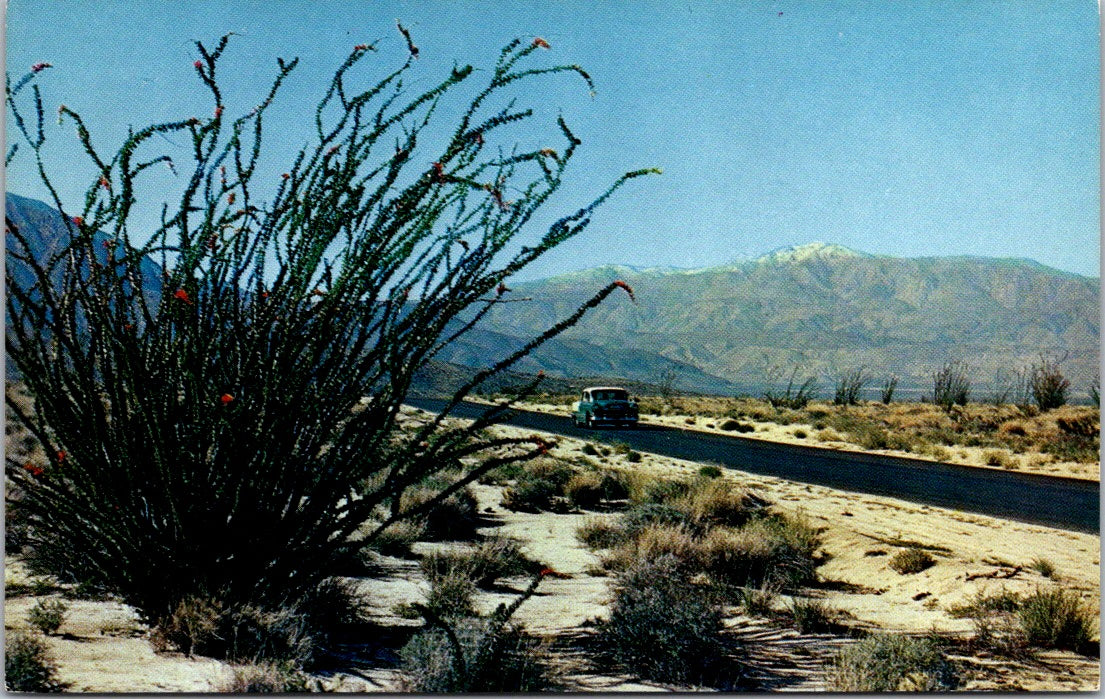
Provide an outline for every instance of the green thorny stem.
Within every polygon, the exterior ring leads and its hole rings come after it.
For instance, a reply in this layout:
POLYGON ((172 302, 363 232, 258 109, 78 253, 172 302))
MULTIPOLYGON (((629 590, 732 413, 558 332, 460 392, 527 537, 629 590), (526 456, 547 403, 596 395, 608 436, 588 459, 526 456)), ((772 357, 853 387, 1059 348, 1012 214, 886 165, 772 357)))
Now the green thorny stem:
MULTIPOLYGON (((44 111, 33 74, 6 88, 9 108, 72 239, 49 259, 34 259, 25 234, 8 222, 8 353, 36 404, 29 412, 8 396, 9 408, 41 442, 49 458, 44 467, 8 462, 8 475, 23 492, 20 507, 31 522, 34 559, 54 573, 106 587, 157 620, 188 594, 214 595, 232 602, 280 604, 295 600, 356 552, 355 533, 371 521, 370 538, 391 523, 419 514, 493 467, 547 450, 540 438, 488 438, 482 432, 510 403, 500 404, 466 427, 445 426, 440 417, 412 435, 400 429, 396 418, 414 377, 446 344, 467 332, 507 293, 502 281, 588 226, 592 212, 626 181, 653 170, 626 173, 588 205, 554 222, 537 244, 508 257, 505 249, 559 186, 580 141, 559 118, 564 150, 506 151, 488 144, 505 128, 531 117, 531 110, 484 108, 504 86, 546 74, 573 73, 592 81, 578 66, 520 67, 545 41, 509 43, 437 157, 418 156, 419 136, 437 115, 443 97, 475 76, 471 66, 456 67, 440 84, 411 98, 403 85, 415 55, 363 93, 351 88, 350 71, 375 48, 357 45, 337 70, 314 114, 315 141, 299 152, 267 204, 257 199, 264 118, 296 61, 283 61, 265 98, 252 112, 230 120, 216 74, 229 34, 212 50, 199 43, 195 70, 213 99, 213 114, 134 129, 111 158, 100 156, 80 115, 62 105, 57 118, 71 121, 97 173, 78 216, 68 214, 43 165, 44 111), (145 155, 155 134, 189 137, 191 164, 178 204, 163 206, 160 226, 140 244, 131 231, 139 175, 158 162, 181 169, 168 155, 145 155), (419 509, 402 507, 402 492, 426 477, 490 449, 496 453, 419 509), (32 84, 34 120, 25 118, 16 98, 32 84), (14 283, 14 267, 27 271, 30 284, 14 283)), ((567 328, 624 282, 604 287, 580 310, 468 383, 449 402, 450 410, 478 385, 567 328)))

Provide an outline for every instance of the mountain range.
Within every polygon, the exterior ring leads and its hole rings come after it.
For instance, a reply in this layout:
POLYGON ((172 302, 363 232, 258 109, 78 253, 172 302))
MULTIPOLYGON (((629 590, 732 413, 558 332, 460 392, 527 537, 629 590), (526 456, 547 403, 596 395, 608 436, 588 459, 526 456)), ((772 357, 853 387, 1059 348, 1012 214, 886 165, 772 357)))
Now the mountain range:
MULTIPOLYGON (((518 302, 498 304, 474 330, 452 344, 437 358, 463 374, 505 356, 568 315, 609 282, 621 279, 633 288, 636 301, 618 292, 575 325, 522 360, 514 370, 565 379, 599 378, 643 384, 671 383, 684 390, 718 394, 755 393, 783 386, 792 374, 800 381, 815 377, 821 395, 829 394, 842 373, 861 368, 871 377, 870 390, 892 375, 897 377, 902 398, 932 390, 932 373, 948 360, 966 363, 976 393, 1001 389, 1014 371, 1038 360, 1041 354, 1060 359, 1076 393, 1084 393, 1099 369, 1100 280, 1057 270, 1027 259, 997 259, 965 256, 902 258, 867 254, 838 245, 817 243, 775 250, 756 259, 705 269, 648 268, 608 265, 516 285, 507 297, 518 302)), ((7 194, 6 214, 44 255, 58 248, 66 233, 59 214, 43 202, 7 194)), ((18 279, 24 272, 8 258, 8 274, 18 279)), ((160 279, 153 261, 147 280, 160 279)))

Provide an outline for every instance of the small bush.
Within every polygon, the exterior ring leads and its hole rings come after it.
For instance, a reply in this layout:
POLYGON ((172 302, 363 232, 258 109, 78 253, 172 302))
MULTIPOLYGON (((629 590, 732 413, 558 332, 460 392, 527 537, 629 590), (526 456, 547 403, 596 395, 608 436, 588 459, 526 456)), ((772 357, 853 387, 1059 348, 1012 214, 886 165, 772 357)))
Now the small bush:
POLYGON ((599 637, 606 654, 628 670, 644 678, 669 683, 707 683, 715 677, 723 658, 724 648, 720 634, 722 615, 720 605, 701 589, 690 583, 680 569, 680 563, 671 555, 652 560, 638 562, 617 578, 609 619, 599 625, 599 637))
POLYGON ((946 409, 950 409, 954 405, 964 406, 968 403, 971 387, 970 381, 967 376, 967 366, 960 362, 946 362, 942 368, 933 374, 934 389, 933 402, 946 409))
POLYGON ((573 506, 579 508, 592 508, 599 504, 604 497, 605 493, 602 475, 592 472, 574 474, 564 487, 564 493, 573 506))
POLYGON ((488 620, 476 618, 458 620, 451 630, 459 646, 455 647, 446 632, 438 627, 418 633, 401 651, 400 656, 407 691, 423 693, 446 693, 477 692, 494 694, 547 691, 555 687, 553 672, 543 654, 541 644, 518 627, 510 625, 494 633, 488 620), (463 667, 455 661, 458 651, 462 659, 463 667))
POLYGON ((400 557, 411 557, 411 546, 416 542, 427 538, 426 533, 426 526, 424 522, 412 520, 400 520, 382 531, 368 543, 368 548, 375 550, 382 554, 400 557))
MULTIPOLYGON (((423 525, 423 538, 430 540, 457 540, 474 538, 480 524, 477 500, 470 489, 464 488, 451 494, 428 512, 416 520, 423 525)), ((403 497, 403 509, 410 509, 437 496, 440 491, 436 488, 423 487, 409 491, 403 497)))
POLYGON ((626 460, 631 463, 638 463, 642 461, 643 457, 639 452, 631 450, 626 455, 626 460))
POLYGON ((887 405, 891 403, 899 380, 897 376, 891 376, 884 384, 881 393, 881 402, 887 405))
POLYGON ((513 485, 504 491, 502 504, 506 509, 528 512, 534 512, 563 509, 564 502, 562 498, 567 485, 578 472, 565 463, 551 458, 541 458, 527 464, 513 485))
POLYGON ((931 640, 890 634, 874 634, 845 648, 838 654, 828 672, 827 690, 837 692, 947 691, 958 686, 958 678, 953 666, 946 660, 937 644, 931 640))
POLYGON ((754 425, 742 422, 732 419, 727 419, 718 426, 719 429, 726 431, 735 431, 741 433, 753 432, 755 429, 754 425))
POLYGON ((889 566, 894 570, 900 574, 914 574, 922 571, 930 567, 935 564, 935 560, 927 551, 917 548, 909 548, 900 551, 893 556, 889 562, 889 566))
POLYGON ((611 548, 627 541, 629 537, 625 527, 620 523, 609 519, 587 518, 577 531, 577 538, 588 547, 592 549, 602 549, 611 548))
POLYGON ((803 439, 807 438, 808 434, 805 430, 798 429, 793 433, 795 437, 799 439, 803 439))
POLYGON ((1041 451, 1054 457, 1058 460, 1079 463, 1095 463, 1101 455, 1098 437, 1091 437, 1075 434, 1070 434, 1063 432, 1056 437, 1045 442, 1041 447, 1041 451))
POLYGON ((704 478, 714 479, 721 477, 723 472, 719 467, 712 465, 706 465, 699 468, 698 475, 704 478))
POLYGON ((686 513, 688 521, 701 531, 713 525, 739 526, 748 520, 753 513, 758 511, 759 503, 728 480, 698 478, 689 482, 687 492, 683 495, 670 501, 672 506, 686 513))
POLYGON ((426 607, 435 614, 446 619, 471 616, 475 615, 474 599, 477 589, 470 570, 460 567, 448 567, 429 578, 430 590, 427 596, 426 607))
POLYGON ((406 690, 417 692, 482 692, 487 693, 532 692, 556 689, 553 671, 547 661, 542 645, 510 620, 518 608, 533 595, 543 576, 539 574, 524 592, 509 605, 501 604, 490 617, 482 618, 475 614, 453 619, 442 618, 426 607, 419 607, 429 626, 413 638, 400 652, 406 690))
POLYGON ((239 666, 234 669, 231 678, 215 691, 222 693, 241 694, 246 693, 307 693, 312 689, 308 681, 308 677, 288 663, 239 666))
POLYGON ((701 542, 699 555, 705 572, 718 584, 734 587, 765 585, 788 590, 796 589, 814 579, 816 564, 814 553, 819 543, 817 534, 802 521, 788 519, 777 515, 753 520, 738 529, 716 528, 706 533, 701 542))
POLYGON ((684 574, 691 575, 703 569, 701 549, 688 526, 680 525, 654 523, 638 531, 634 537, 615 547, 602 562, 607 569, 619 571, 629 570, 638 565, 663 558, 671 558, 684 574))
POLYGON ((790 608, 791 616, 797 629, 801 633, 811 633, 827 631, 833 628, 836 612, 822 601, 815 599, 795 597, 790 608))
POLYGON ((1091 643, 1097 624, 1096 618, 1085 606, 1077 594, 1071 591, 1056 589, 1048 591, 1038 590, 1023 601, 1018 613, 1020 621, 1028 642, 1032 645, 1044 648, 1056 648, 1084 652, 1091 643))
POLYGON ((431 584, 437 579, 454 571, 467 576, 478 586, 482 588, 491 587, 499 578, 521 575, 531 571, 537 566, 522 553, 520 543, 514 539, 502 536, 492 536, 481 542, 471 550, 460 552, 435 552, 422 559, 421 566, 424 573, 431 584))
POLYGON ((764 584, 757 588, 747 587, 741 589, 741 606, 744 612, 751 616, 770 616, 774 611, 773 607, 777 596, 776 590, 770 585, 764 584))
POLYGON ((46 645, 41 638, 25 633, 16 633, 8 636, 5 651, 5 686, 8 691, 41 693, 58 691, 62 688, 55 677, 56 669, 48 655, 46 645))
POLYGON ((845 406, 858 404, 859 395, 863 388, 869 377, 865 375, 864 369, 860 368, 846 373, 839 379, 836 388, 833 402, 837 405, 845 406))
POLYGON ((591 456, 598 456, 599 452, 593 445, 589 443, 585 443, 581 450, 583 454, 591 456))
POLYGON ((1041 357, 1040 363, 1033 366, 1030 375, 1030 383, 1032 395, 1040 411, 1044 412, 1066 405, 1070 382, 1063 375, 1058 363, 1045 357, 1041 357))
POLYGON ((983 453, 983 459, 987 465, 1005 468, 1011 468, 1015 462, 1006 452, 998 450, 988 450, 983 453))
POLYGON ((635 502, 644 503, 669 504, 673 501, 686 495, 691 490, 691 482, 687 480, 649 478, 638 487, 636 493, 630 492, 630 498, 635 502))
POLYGON ((1029 568, 1035 571, 1045 578, 1051 578, 1055 573, 1055 566, 1050 560, 1040 557, 1036 557, 1029 563, 1029 568))
POLYGON ((54 634, 63 623, 68 607, 65 603, 58 599, 38 601, 28 612, 28 620, 31 626, 48 635, 54 634))

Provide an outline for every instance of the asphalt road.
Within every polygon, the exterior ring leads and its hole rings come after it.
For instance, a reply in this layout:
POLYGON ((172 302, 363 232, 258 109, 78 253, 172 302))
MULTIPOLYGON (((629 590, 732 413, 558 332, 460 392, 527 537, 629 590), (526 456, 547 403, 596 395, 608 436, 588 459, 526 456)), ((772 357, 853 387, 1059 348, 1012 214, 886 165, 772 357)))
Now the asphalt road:
MULTIPOLYGON (((638 450, 670 457, 714 464, 753 473, 844 490, 892 497, 913 502, 1082 532, 1099 533, 1100 504, 1099 483, 990 469, 982 469, 904 458, 844 452, 647 425, 632 429, 587 429, 575 427, 569 417, 513 410, 504 422, 511 425, 597 441, 621 441, 638 450)), ((451 412, 454 417, 471 418, 481 414, 483 406, 464 403, 451 412)), ((437 412, 444 407, 444 400, 410 399, 409 405, 437 412)))

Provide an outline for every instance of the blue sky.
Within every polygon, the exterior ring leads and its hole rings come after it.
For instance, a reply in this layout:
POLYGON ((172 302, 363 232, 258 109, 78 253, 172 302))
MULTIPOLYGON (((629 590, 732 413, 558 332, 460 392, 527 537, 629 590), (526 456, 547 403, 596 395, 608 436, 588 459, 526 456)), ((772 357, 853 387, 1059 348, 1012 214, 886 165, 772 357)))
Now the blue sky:
MULTIPOLYGON (((536 263, 523 277, 545 276, 602 263, 695 267, 722 264, 779 247, 821 240, 881 254, 915 256, 965 254, 1022 257, 1090 276, 1099 274, 1099 20, 1095 1, 968 0, 864 1, 733 0, 564 2, 445 0, 302 2, 11 0, 8 10, 7 69, 16 78, 37 61, 54 64, 41 75, 48 114, 61 102, 85 115, 99 144, 116 143, 129 126, 208 112, 193 69, 195 39, 213 43, 224 32, 236 32, 222 69, 233 108, 253 105, 274 69, 276 56, 302 58, 278 105, 268 166, 275 175, 310 135, 304 119, 352 45, 379 41, 378 70, 399 63, 406 52, 393 24, 400 17, 419 46, 418 85, 430 86, 456 63, 491 66, 502 45, 514 37, 545 37, 553 48, 539 63, 579 63, 595 78, 596 94, 566 75, 540 80, 520 97, 538 108, 538 122, 519 139, 555 138, 554 116, 561 111, 583 141, 570 180, 536 228, 583 203, 625 170, 662 167, 664 175, 634 181, 597 214, 590 229, 536 263)), ((50 118, 51 158, 63 196, 78 202, 88 173, 74 169, 72 126, 59 127, 50 118)), ((7 190, 44 199, 24 156, 7 173, 7 190)))

